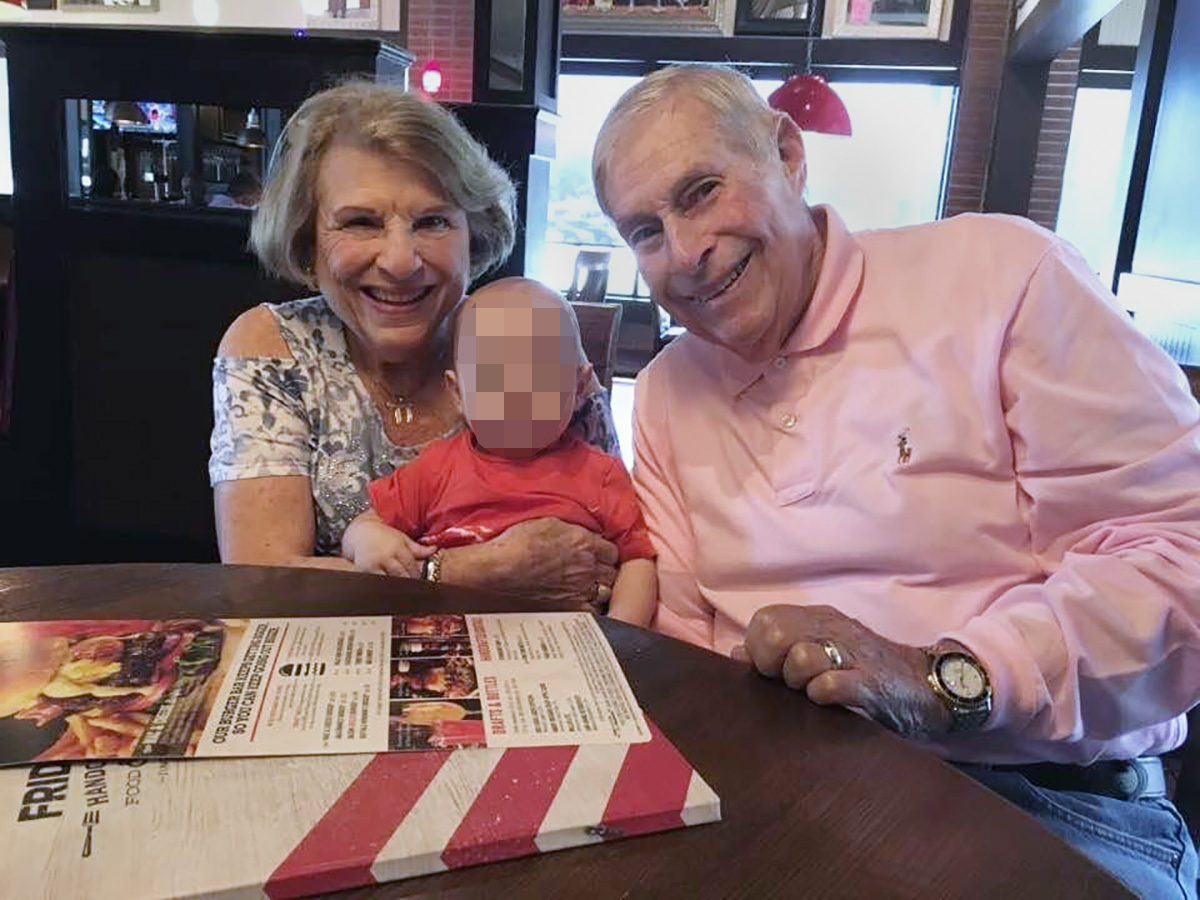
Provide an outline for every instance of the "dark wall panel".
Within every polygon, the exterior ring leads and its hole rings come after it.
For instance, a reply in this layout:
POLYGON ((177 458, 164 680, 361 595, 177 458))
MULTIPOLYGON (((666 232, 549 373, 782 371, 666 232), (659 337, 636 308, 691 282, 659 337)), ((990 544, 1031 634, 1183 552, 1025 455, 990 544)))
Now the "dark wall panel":
MULTIPOLYGON (((254 263, 216 262, 104 253, 81 256, 70 289, 70 347, 73 423, 71 478, 74 522, 85 535, 152 535, 185 551, 187 558, 215 557, 214 526, 206 466, 211 425, 211 361, 225 327, 242 311, 262 301, 276 302, 297 296, 299 289, 263 278, 254 263)), ((79 552, 102 556, 95 547, 79 552)))

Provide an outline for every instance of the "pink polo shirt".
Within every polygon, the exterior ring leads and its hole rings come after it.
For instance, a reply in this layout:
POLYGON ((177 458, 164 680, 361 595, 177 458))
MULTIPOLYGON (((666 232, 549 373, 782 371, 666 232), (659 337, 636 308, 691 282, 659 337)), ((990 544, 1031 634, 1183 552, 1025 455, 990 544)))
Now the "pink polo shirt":
POLYGON ((892 640, 916 646, 957 639, 981 659, 993 680, 995 709, 984 732, 947 738, 934 749, 955 760, 1007 763, 1125 758, 1172 749, 1187 735, 1183 713, 1200 698, 1200 413, 1177 366, 1135 329, 1075 250, 1031 223, 1012 217, 967 215, 918 227, 850 235, 835 211, 819 206, 828 246, 812 305, 778 357, 757 367, 690 334, 674 342, 637 378, 634 480, 659 557, 660 600, 657 629, 726 654, 739 642, 754 611, 769 604, 831 605, 892 640))

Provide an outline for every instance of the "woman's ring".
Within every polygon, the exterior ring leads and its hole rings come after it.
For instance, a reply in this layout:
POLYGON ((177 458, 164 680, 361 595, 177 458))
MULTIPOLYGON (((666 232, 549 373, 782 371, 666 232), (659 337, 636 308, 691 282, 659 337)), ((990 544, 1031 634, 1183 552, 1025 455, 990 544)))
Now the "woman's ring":
POLYGON ((607 606, 612 596, 612 589, 607 585, 599 581, 596 586, 596 603, 602 606, 607 606))
POLYGON ((833 669, 842 669, 845 665, 845 660, 840 650, 836 644, 828 640, 821 640, 819 645, 825 654, 830 664, 833 669))

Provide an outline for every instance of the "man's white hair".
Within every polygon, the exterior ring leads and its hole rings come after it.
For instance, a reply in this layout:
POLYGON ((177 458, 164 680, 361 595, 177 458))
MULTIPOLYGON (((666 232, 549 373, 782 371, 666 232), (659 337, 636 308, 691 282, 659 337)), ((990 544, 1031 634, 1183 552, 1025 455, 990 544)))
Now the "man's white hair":
POLYGON ((747 77, 732 67, 706 64, 670 65, 647 76, 624 93, 607 116, 600 130, 593 153, 592 168, 595 191, 602 210, 610 215, 605 194, 606 177, 617 146, 628 130, 646 115, 662 109, 670 102, 685 99, 696 100, 710 111, 715 129, 723 138, 753 159, 766 161, 776 150, 776 124, 778 115, 768 106, 747 77))

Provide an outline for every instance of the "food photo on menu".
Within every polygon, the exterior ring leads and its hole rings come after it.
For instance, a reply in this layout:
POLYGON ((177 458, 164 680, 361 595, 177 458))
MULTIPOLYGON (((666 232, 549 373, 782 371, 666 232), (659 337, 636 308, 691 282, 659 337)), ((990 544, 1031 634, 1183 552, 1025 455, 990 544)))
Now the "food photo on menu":
POLYGON ((433 749, 449 749, 461 747, 486 747, 486 736, 481 702, 476 699, 452 701, 433 700, 427 701, 392 701, 391 708, 389 742, 392 750, 433 749))
POLYGON ((469 654, 445 657, 421 657, 392 660, 393 672, 391 678, 391 700, 434 698, 460 699, 477 696, 478 692, 474 663, 469 654))
POLYGON ((394 620, 390 682, 389 748, 394 750, 437 749, 487 746, 476 668, 465 617, 454 614, 433 614, 428 616, 398 617, 394 620))
POLYGON ((151 756, 183 756, 192 753, 212 707, 215 691, 244 631, 244 621, 180 619, 159 621, 125 620, 0 623, 0 763, 151 756))

